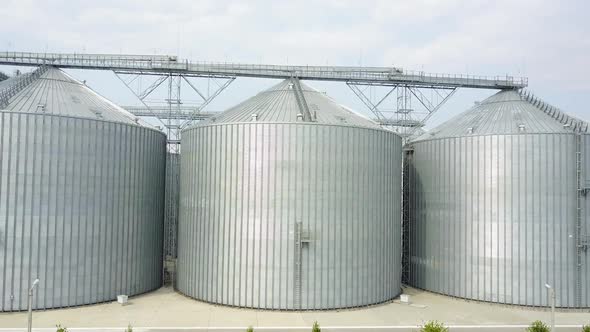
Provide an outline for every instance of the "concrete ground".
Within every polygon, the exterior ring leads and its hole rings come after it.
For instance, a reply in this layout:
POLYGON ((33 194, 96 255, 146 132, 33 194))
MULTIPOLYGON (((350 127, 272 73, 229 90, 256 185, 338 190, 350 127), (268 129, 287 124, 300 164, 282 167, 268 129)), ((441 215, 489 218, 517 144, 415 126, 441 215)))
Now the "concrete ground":
MULTIPOLYGON (((115 302, 72 308, 41 311, 34 312, 34 327, 41 331, 54 331, 56 323, 71 328, 70 331, 121 331, 130 324, 135 327, 134 331, 237 331, 245 331, 246 326, 254 326, 255 330, 274 331, 309 331, 314 321, 318 321, 324 331, 413 331, 419 325, 429 320, 438 320, 452 327, 451 331, 466 331, 479 330, 486 326, 485 331, 524 331, 524 326, 535 320, 550 321, 550 314, 548 310, 474 302, 451 298, 415 289, 406 289, 404 293, 411 294, 414 306, 394 302, 365 308, 311 312, 266 311, 250 309, 234 308, 200 302, 181 295, 168 288, 162 288, 154 292, 130 298, 128 305, 122 306, 115 302)), ((580 331, 581 324, 590 324, 590 310, 570 312, 556 312, 556 324, 560 327, 559 331, 580 331)), ((26 312, 0 313, 0 331, 16 331, 26 326, 26 312)))

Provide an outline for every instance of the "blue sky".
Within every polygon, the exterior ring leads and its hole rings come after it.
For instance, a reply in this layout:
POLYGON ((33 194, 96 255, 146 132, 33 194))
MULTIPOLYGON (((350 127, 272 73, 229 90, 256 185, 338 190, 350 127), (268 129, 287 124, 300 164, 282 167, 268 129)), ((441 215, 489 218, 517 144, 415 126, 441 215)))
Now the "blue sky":
MULTIPOLYGON (((4 0, 0 9, 0 49, 14 51, 162 54, 174 54, 194 60, 284 64, 394 66, 430 72, 525 76, 529 78, 530 89, 541 98, 582 119, 589 120, 588 108, 590 93, 590 24, 588 20, 590 5, 588 1, 504 0, 491 1, 425 0, 408 1, 386 0, 265 1, 185 0, 168 1, 132 0, 73 1, 41 0, 4 0)), ((111 72, 76 71, 69 72, 118 104, 134 104, 138 103, 111 72)), ((223 110, 275 83, 271 80, 253 79, 238 79, 207 109, 213 111, 223 110)), ((464 110, 493 93, 493 90, 466 90, 458 92, 439 112, 428 125, 433 126, 464 110)), ((360 112, 366 112, 363 106, 343 83, 307 83, 326 92, 340 102, 360 112)), ((13 68, 0 68, 10 73, 13 68)))

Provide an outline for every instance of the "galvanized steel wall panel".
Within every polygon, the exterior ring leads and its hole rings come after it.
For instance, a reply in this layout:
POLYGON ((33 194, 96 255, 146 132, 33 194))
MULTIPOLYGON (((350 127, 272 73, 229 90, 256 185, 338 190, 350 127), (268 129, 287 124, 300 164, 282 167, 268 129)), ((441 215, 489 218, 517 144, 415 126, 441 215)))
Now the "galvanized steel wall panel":
POLYGON ((41 114, 0 112, 0 311, 27 310, 27 289, 35 278, 40 279, 33 306, 37 309, 64 307, 113 300, 119 294, 134 295, 158 288, 161 283, 165 155, 165 136, 151 129, 132 125, 94 120, 41 114))
MULTIPOLYGON (((588 307, 588 260, 586 252, 583 278, 584 290, 580 304, 576 299, 576 201, 578 197, 576 173, 576 136, 572 134, 507 134, 434 139, 412 143, 413 153, 408 157, 410 182, 408 188, 410 207, 410 285, 436 292, 470 299, 511 304, 538 306, 548 306, 546 282, 556 287, 557 305, 561 307, 588 307)), ((587 152, 583 168, 590 166, 587 152)), ((588 217, 583 220, 588 230, 588 217)))
POLYGON ((181 187, 178 256, 178 289, 189 296, 205 301, 237 306, 274 309, 321 309, 358 306, 387 301, 398 295, 401 289, 401 224, 401 139, 393 133, 381 130, 354 127, 295 123, 262 123, 258 122, 199 126, 185 130, 182 134, 181 187), (305 234, 309 233, 312 241, 301 248, 301 273, 297 274, 295 262, 295 223, 300 221, 305 234), (300 299, 295 292, 297 275, 301 278, 300 299))

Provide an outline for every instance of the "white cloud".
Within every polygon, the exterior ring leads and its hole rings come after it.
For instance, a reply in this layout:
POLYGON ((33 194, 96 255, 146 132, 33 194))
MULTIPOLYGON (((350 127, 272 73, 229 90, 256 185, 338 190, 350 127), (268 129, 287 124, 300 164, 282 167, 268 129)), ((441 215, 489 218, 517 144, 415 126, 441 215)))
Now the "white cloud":
POLYGON ((536 1, 496 1, 497 6, 481 11, 462 12, 464 16, 457 29, 450 31, 443 31, 433 40, 417 47, 407 46, 391 47, 385 53, 385 59, 395 59, 406 66, 417 67, 424 65, 430 70, 440 69, 455 72, 462 72, 468 70, 473 73, 478 71, 483 74, 518 72, 529 75, 535 80, 570 88, 580 88, 580 84, 585 85, 585 89, 590 88, 585 78, 590 74, 590 69, 586 55, 590 53, 590 46, 587 35, 588 31, 587 26, 570 24, 567 19, 580 20, 571 16, 571 7, 549 1, 542 2, 536 1))
POLYGON ((178 53, 182 56, 201 60, 306 64, 393 65, 429 71, 495 75, 522 74, 529 76, 533 88, 555 93, 548 97, 566 106, 579 107, 581 98, 560 98, 559 94, 588 94, 590 87, 589 81, 590 25, 586 17, 590 5, 584 0, 557 1, 545 0, 448 1, 428 0, 369 0, 280 1, 182 0, 173 1, 139 0, 64 1, 54 0, 4 0, 0 10, 0 48, 13 50, 124 53, 178 53))

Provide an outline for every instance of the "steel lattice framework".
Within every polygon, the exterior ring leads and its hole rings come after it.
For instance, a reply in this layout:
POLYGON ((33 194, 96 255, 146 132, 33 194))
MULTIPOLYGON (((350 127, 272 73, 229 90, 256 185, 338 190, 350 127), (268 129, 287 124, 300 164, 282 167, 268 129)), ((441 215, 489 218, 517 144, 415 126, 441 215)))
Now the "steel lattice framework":
MULTIPOLYGON (((139 117, 157 118, 167 132, 169 157, 176 156, 180 151, 180 131, 194 122, 213 116, 214 112, 204 112, 203 109, 238 77, 248 77, 278 79, 290 79, 297 83, 301 80, 333 81, 346 83, 354 93, 375 117, 375 121, 405 137, 410 136, 419 128, 460 88, 493 89, 522 89, 528 85, 528 79, 509 76, 497 76, 493 77, 426 73, 421 71, 409 71, 396 67, 311 66, 268 65, 260 64, 190 62, 171 55, 139 55, 0 52, 0 65, 27 66, 51 66, 63 68, 113 71, 125 86, 137 97, 143 106, 127 106, 127 110, 139 117), (188 86, 188 91, 197 96, 200 104, 191 106, 184 104, 180 94, 182 85, 188 86), (214 88, 205 92, 194 84, 193 79, 207 79, 214 88), (165 102, 154 103, 148 97, 153 96, 155 91, 166 88, 165 102), (139 83, 142 77, 151 77, 153 81, 145 87, 139 83), (390 108, 385 107, 388 100, 394 104, 390 108), (373 93, 378 89, 385 92, 380 95, 373 93)), ((168 188, 166 207, 167 229, 166 252, 173 261, 175 254, 178 196, 172 193, 175 188, 168 188)), ((178 159, 171 160, 168 164, 168 176, 173 178, 177 176, 178 159)), ((407 265, 403 271, 407 280, 407 265)))
POLYGON ((172 55, 136 55, 56 53, 5 52, 0 55, 0 64, 22 66, 35 66, 48 65, 65 68, 101 70, 112 70, 143 104, 143 108, 130 109, 138 116, 150 115, 159 119, 167 130, 170 152, 177 153, 179 149, 180 130, 196 120, 200 120, 212 115, 201 111, 238 77, 246 77, 332 81, 345 82, 374 115, 379 123, 386 127, 392 128, 403 136, 410 136, 416 128, 421 127, 454 93, 459 88, 500 89, 521 89, 528 85, 528 79, 509 76, 484 76, 437 74, 426 73, 422 71, 409 71, 396 67, 313 66, 191 62, 172 55), (189 114, 181 101, 180 92, 184 82, 203 102, 189 114), (168 92, 165 108, 147 102, 147 98, 158 88, 167 85, 168 92), (202 93, 189 79, 202 78, 213 80, 218 87, 208 94, 202 93), (145 89, 132 89, 131 84, 141 76, 156 76, 156 80, 145 89), (375 98, 369 90, 376 87, 385 88, 387 92, 381 97, 375 98), (396 96, 394 108, 385 111, 383 104, 385 100, 396 96), (432 92, 429 97, 425 91, 432 92))

